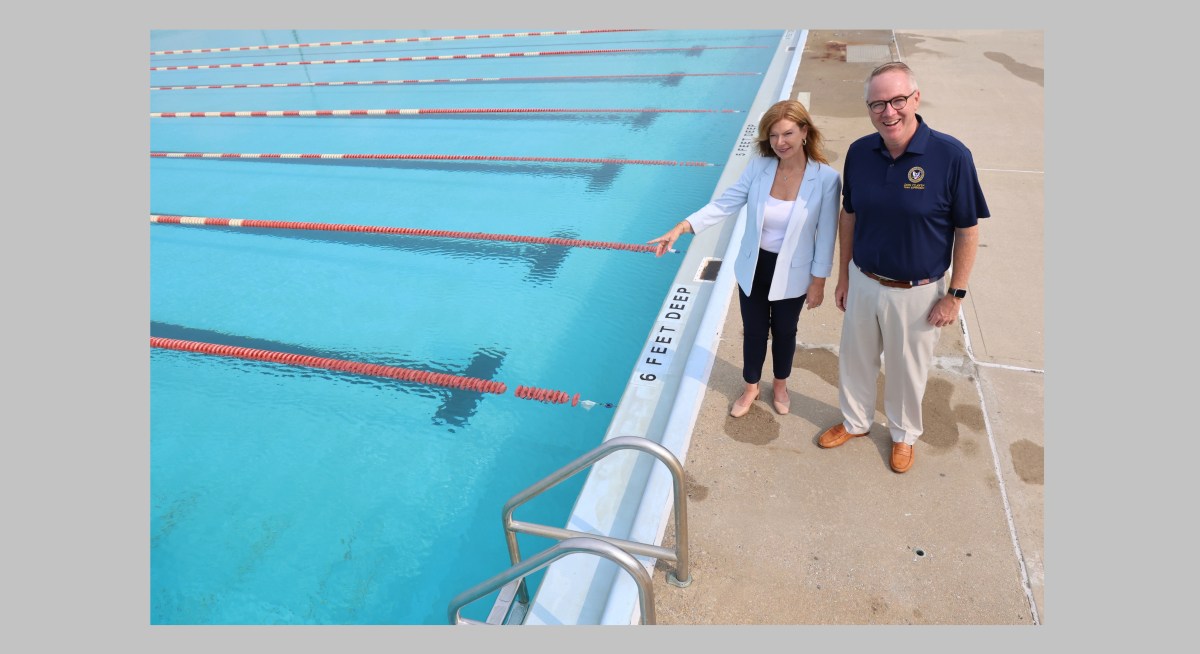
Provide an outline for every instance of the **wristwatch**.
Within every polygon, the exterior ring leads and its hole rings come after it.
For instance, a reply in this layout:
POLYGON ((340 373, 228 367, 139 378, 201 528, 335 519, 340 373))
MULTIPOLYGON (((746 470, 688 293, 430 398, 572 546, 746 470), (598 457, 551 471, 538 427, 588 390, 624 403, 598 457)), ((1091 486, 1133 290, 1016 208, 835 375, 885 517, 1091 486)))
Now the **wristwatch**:
POLYGON ((947 294, 960 299, 965 297, 967 293, 966 289, 948 288, 947 294))

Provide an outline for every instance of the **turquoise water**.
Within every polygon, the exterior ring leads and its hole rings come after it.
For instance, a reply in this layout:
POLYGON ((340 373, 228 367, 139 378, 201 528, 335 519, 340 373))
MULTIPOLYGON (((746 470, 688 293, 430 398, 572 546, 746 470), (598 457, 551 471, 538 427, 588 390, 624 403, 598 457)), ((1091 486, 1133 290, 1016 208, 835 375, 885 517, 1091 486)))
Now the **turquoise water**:
MULTIPOLYGON (((152 335, 293 352, 494 379, 509 385, 505 395, 489 395, 311 369, 151 349, 151 622, 157 624, 442 624, 451 597, 509 566, 499 512, 507 499, 601 442, 618 401, 679 262, 628 252, 447 239, 150 225, 152 335), (593 409, 530 402, 512 395, 518 384, 566 391, 603 404, 593 409)), ((207 161, 151 159, 151 213, 396 226, 642 243, 708 200, 746 115, 737 113, 607 116, 576 115, 150 119, 153 151, 460 154, 708 161, 711 167, 528 163, 207 161)), ((782 33, 757 31, 645 32, 150 57, 152 66, 213 63, 580 49, 761 46, 680 52, 151 72, 151 86, 299 81, 694 72, 763 72, 782 33)), ((748 109, 763 79, 749 75, 645 80, 150 91, 151 112, 448 107, 547 107, 748 109)), ((432 35, 439 32, 152 32, 151 50, 432 35)), ((584 477, 580 474, 517 511, 522 520, 564 525, 584 477)), ((550 542, 522 536, 522 553, 537 552, 550 542)), ((491 602, 483 599, 462 612, 483 619, 491 602)))

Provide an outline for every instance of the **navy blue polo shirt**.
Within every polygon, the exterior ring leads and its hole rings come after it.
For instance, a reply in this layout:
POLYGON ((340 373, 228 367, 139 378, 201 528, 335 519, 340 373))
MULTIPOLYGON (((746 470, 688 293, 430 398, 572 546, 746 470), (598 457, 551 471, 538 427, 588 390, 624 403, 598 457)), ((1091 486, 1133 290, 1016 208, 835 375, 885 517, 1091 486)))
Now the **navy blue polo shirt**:
POLYGON ((917 115, 918 127, 905 152, 893 160, 879 133, 871 134, 856 140, 848 150, 843 173, 843 209, 855 215, 852 260, 863 270, 893 279, 911 281, 937 277, 945 273, 951 264, 955 228, 973 227, 982 218, 990 217, 970 151, 957 139, 932 129, 917 115))

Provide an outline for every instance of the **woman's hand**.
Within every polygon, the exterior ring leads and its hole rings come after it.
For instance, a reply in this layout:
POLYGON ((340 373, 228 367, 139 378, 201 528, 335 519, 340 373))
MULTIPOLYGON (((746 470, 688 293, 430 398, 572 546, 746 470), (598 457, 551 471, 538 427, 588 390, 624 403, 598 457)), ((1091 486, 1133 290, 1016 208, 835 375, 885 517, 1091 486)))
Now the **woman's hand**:
POLYGON ((675 242, 683 233, 692 233, 691 224, 685 220, 679 223, 669 231, 663 235, 647 242, 649 244, 658 244, 655 252, 656 257, 660 257, 667 251, 673 248, 675 242))
POLYGON ((826 278, 813 277, 807 290, 806 297, 806 305, 809 310, 819 307, 823 302, 825 282, 826 278))

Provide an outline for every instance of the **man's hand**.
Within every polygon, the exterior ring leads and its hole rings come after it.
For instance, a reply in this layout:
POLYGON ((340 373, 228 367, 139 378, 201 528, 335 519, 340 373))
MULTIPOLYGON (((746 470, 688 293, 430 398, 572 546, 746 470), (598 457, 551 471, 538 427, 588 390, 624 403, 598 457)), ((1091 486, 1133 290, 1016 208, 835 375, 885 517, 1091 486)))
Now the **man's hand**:
POLYGON ((943 327, 956 321, 961 300, 950 295, 945 295, 936 303, 928 316, 928 322, 937 327, 943 327))

